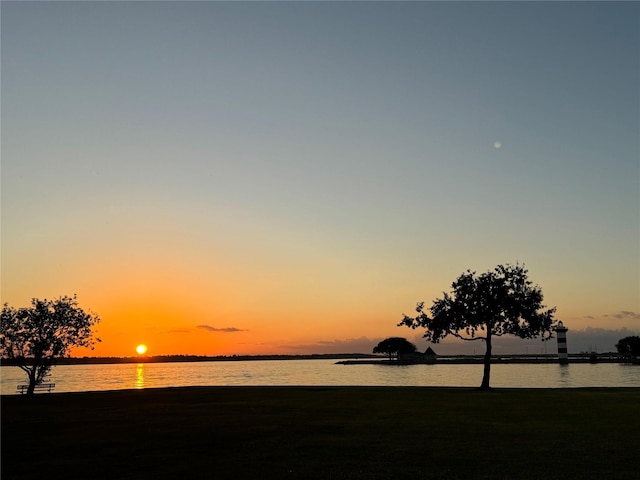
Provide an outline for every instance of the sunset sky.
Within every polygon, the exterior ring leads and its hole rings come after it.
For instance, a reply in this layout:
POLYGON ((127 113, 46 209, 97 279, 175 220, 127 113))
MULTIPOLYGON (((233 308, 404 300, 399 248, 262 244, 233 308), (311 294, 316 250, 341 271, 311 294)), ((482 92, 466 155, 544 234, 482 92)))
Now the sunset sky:
MULTIPOLYGON (((387 336, 404 336, 426 349, 419 332, 395 326, 420 300, 430 305, 466 268, 483 272, 501 263, 523 263, 569 330, 568 350, 611 350, 620 337, 640 333, 640 3, 569 2, 265 2, 1 2, 2 199, 2 301, 19 308, 32 299, 77 294, 81 306, 100 315, 99 343, 93 351, 78 349, 74 355, 131 356, 140 342, 148 345, 150 355, 368 352, 387 336)), ((534 353, 543 348, 539 341, 504 341, 493 352, 534 353)), ((482 345, 449 342, 433 347, 439 353, 481 351, 482 345)))

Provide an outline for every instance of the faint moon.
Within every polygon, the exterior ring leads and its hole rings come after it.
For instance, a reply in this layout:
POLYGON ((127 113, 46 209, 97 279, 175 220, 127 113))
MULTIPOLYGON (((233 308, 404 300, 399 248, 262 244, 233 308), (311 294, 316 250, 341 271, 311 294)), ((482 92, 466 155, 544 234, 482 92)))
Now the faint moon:
POLYGON ((502 143, 499 141, 495 141, 493 145, 495 149, 500 149, 502 147, 502 143))

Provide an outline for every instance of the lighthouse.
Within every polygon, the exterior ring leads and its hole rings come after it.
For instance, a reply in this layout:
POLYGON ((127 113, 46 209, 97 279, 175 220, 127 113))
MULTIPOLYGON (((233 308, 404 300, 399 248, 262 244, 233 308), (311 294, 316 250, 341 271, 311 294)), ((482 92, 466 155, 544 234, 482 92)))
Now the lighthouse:
POLYGON ((567 347, 566 332, 569 330, 563 324, 561 320, 556 327, 555 330, 557 334, 558 358, 560 364, 568 364, 568 352, 567 347))

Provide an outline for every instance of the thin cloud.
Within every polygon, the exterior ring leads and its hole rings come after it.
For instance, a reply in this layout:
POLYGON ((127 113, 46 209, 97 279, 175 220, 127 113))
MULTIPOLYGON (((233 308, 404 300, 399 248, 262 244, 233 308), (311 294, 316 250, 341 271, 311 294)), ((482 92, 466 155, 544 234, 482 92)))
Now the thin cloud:
POLYGON ((186 329, 175 329, 167 332, 168 333, 190 333, 190 330, 186 329))
POLYGON ((621 311, 617 313, 609 315, 604 315, 604 317, 620 319, 620 320, 627 319, 636 320, 640 320, 640 313, 633 312, 629 311, 621 311))
POLYGON ((229 327, 221 328, 215 327, 208 325, 203 325, 205 324, 201 325, 198 325, 196 328, 202 329, 210 332, 231 333, 246 331, 246 330, 235 328, 237 327, 229 327))

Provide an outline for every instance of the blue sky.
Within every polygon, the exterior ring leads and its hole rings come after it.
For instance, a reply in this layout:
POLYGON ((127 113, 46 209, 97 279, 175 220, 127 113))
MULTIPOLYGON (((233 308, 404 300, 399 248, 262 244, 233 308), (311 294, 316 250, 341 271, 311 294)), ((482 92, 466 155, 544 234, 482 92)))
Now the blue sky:
POLYGON ((3 301, 21 304, 33 296, 54 296, 75 292, 103 316, 103 325, 154 325, 153 313, 133 314, 131 304, 174 295, 173 316, 162 320, 156 334, 200 324, 242 330, 247 338, 231 340, 239 351, 270 351, 360 339, 414 334, 394 326, 420 300, 431 301, 467 268, 484 272, 499 263, 524 262, 568 328, 640 329, 640 167, 639 162, 640 6, 631 2, 2 2, 2 253, 3 301), (181 311, 180 306, 204 299, 206 305, 181 311), (114 308, 114 296, 129 307, 114 308))

